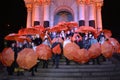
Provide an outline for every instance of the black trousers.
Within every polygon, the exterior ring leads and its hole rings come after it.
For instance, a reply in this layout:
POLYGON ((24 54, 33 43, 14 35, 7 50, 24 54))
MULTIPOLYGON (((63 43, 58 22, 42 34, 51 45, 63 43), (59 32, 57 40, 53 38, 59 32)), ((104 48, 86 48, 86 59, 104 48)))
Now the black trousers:
POLYGON ((59 67, 59 63, 60 57, 62 55, 58 54, 55 54, 55 64, 57 69, 59 67))
POLYGON ((48 60, 43 60, 43 68, 48 68, 48 60))

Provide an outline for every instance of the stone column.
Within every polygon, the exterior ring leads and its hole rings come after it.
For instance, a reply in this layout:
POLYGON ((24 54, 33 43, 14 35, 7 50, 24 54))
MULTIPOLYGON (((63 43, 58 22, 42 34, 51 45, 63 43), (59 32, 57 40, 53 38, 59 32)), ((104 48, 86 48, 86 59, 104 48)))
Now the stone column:
POLYGON ((32 4, 26 4, 27 10, 27 22, 26 26, 27 28, 32 27, 32 4))
POLYGON ((103 4, 103 2, 97 2, 96 4, 97 10, 96 8, 97 18, 97 30, 100 31, 102 30, 102 18, 101 14, 102 16, 101 12, 101 8, 103 4))
POLYGON ((78 0, 79 8, 79 26, 85 26, 85 0, 78 0))
POLYGON ((35 0, 34 3, 34 26, 40 25, 40 1, 39 0, 35 0))
POLYGON ((88 4, 89 6, 89 14, 88 12, 89 16, 88 15, 89 18, 89 26, 91 26, 95 28, 95 5, 94 1, 91 0, 88 4))
POLYGON ((52 0, 43 0, 44 10, 44 18, 43 16, 44 24, 43 23, 44 27, 49 27, 49 15, 50 17, 49 13, 49 9, 50 1, 52 0))

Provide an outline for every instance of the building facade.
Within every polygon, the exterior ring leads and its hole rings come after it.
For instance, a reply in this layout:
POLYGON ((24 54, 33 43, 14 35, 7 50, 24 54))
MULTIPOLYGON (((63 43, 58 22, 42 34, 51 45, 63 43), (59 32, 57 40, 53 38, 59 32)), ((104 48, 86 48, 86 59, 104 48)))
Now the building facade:
POLYGON ((45 27, 52 27, 60 22, 65 22, 74 21, 79 23, 79 26, 91 26, 95 28, 99 31, 103 30, 102 29, 102 20, 101 11, 103 4, 103 0, 24 0, 26 5, 27 11, 27 21, 26 26, 29 27, 40 25, 44 26, 45 27))

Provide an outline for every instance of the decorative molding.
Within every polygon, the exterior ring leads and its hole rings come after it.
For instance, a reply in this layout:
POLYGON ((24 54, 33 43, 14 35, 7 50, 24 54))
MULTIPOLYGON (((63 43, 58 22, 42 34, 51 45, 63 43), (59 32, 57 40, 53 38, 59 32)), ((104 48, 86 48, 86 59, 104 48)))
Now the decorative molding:
POLYGON ((86 2, 86 0, 77 0, 77 3, 80 4, 85 4, 86 2))
POLYGON ((97 2, 96 1, 96 6, 97 8, 101 8, 103 5, 103 1, 102 0, 97 2))
POLYGON ((42 0, 42 4, 45 5, 50 5, 51 1, 52 0, 42 0))
POLYGON ((34 0, 34 5, 38 6, 41 5, 42 5, 42 0, 34 0))
POLYGON ((27 2, 26 6, 28 11, 31 11, 32 9, 32 4, 28 4, 27 2))

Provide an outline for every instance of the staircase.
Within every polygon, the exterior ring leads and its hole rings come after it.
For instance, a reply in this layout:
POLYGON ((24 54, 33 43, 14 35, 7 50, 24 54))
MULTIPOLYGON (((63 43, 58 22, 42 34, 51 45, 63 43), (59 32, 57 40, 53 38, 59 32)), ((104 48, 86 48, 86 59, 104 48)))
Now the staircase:
POLYGON ((42 68, 41 64, 39 64, 39 67, 37 72, 35 72, 35 76, 31 76, 31 72, 27 71, 25 71, 23 76, 16 76, 16 72, 13 76, 8 76, 6 70, 6 68, 4 68, 1 70, 0 71, 0 80, 120 80, 120 62, 114 58, 112 58, 108 61, 103 62, 102 60, 100 65, 97 64, 93 65, 92 62, 89 62, 89 64, 78 64, 72 61, 71 60, 70 65, 66 65, 64 57, 60 60, 60 64, 58 69, 55 68, 55 66, 52 66, 52 61, 49 62, 49 66, 48 69, 42 68))

